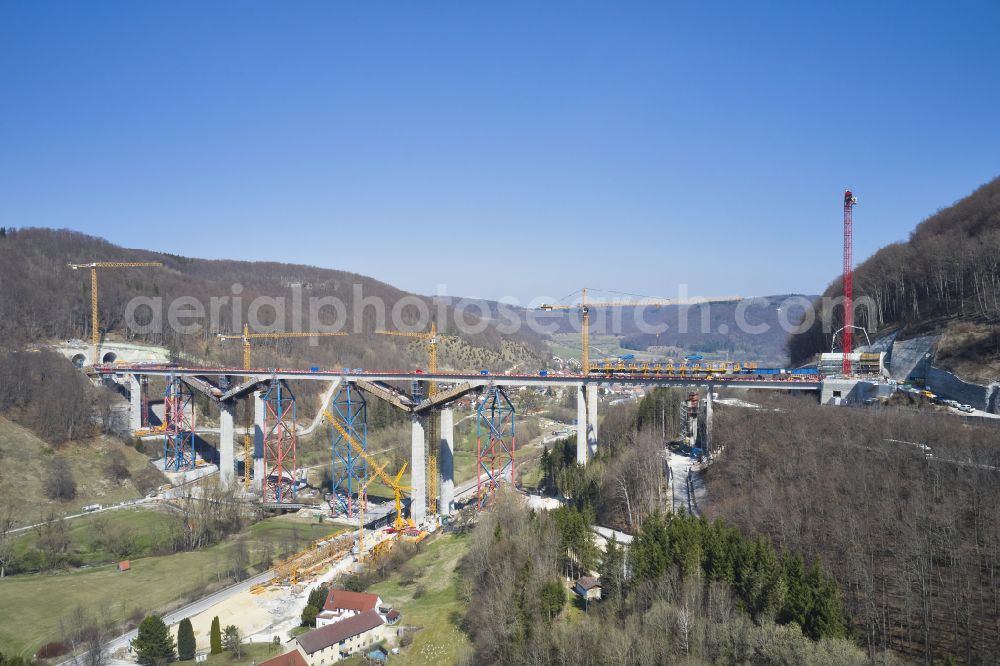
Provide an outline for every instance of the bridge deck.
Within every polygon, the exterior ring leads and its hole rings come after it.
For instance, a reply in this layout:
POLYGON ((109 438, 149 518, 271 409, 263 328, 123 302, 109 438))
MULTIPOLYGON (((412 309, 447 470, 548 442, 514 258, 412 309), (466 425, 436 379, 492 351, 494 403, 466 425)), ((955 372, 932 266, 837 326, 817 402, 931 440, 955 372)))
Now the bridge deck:
POLYGON ((579 386, 585 384, 618 384, 644 386, 705 386, 802 391, 815 391, 821 389, 822 381, 815 379, 798 379, 793 375, 776 376, 772 378, 757 378, 746 375, 689 375, 640 375, 606 376, 515 374, 495 374, 439 372, 434 373, 395 371, 366 371, 257 369, 194 367, 175 367, 141 364, 96 365, 93 370, 96 374, 130 374, 150 376, 240 376, 251 377, 258 382, 274 379, 323 381, 327 382, 335 380, 370 382, 429 381, 445 383, 467 383, 478 386, 492 383, 499 386, 579 386))

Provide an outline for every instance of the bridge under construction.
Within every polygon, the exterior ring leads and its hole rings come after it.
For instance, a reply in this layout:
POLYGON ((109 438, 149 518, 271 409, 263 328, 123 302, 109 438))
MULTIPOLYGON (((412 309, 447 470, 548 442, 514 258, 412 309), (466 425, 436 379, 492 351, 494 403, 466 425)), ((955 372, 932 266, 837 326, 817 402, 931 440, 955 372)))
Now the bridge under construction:
POLYGON ((130 427, 139 431, 148 402, 149 379, 156 376, 167 382, 165 408, 164 457, 174 472, 194 468, 193 409, 187 407, 198 393, 219 408, 219 470, 221 483, 230 487, 237 482, 235 409, 240 401, 253 401, 253 440, 243 456, 244 477, 265 506, 295 505, 300 478, 296 450, 296 398, 288 382, 311 381, 330 383, 329 402, 321 407, 333 427, 331 452, 334 469, 331 508, 354 518, 353 494, 365 484, 370 458, 367 453, 367 399, 383 400, 409 416, 411 422, 410 469, 410 518, 417 526, 428 518, 428 505, 449 516, 455 504, 453 403, 473 393, 477 396, 477 457, 476 502, 485 507, 499 484, 513 481, 516 473, 516 410, 508 392, 521 387, 559 387, 576 392, 576 456, 578 464, 586 464, 598 447, 598 387, 602 384, 706 388, 709 411, 713 389, 722 387, 790 391, 822 391, 824 379, 815 374, 798 374, 717 367, 613 366, 594 364, 589 374, 504 374, 457 372, 256 369, 219 367, 179 367, 167 364, 113 364, 92 366, 92 376, 126 385, 130 398, 130 427), (432 446, 437 463, 428 470, 428 453, 432 446), (433 394, 423 388, 431 383, 437 387, 433 394), (427 431, 434 432, 435 441, 427 441, 427 431))

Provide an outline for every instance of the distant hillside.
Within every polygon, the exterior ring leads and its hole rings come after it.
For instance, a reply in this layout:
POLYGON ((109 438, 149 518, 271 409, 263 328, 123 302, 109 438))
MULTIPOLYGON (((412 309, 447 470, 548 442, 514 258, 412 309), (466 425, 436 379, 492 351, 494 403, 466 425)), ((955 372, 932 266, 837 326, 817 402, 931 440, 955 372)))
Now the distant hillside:
MULTIPOLYGON (((216 333, 238 333, 254 299, 265 296, 286 300, 285 330, 293 330, 292 311, 297 292, 302 298, 304 316, 297 322, 308 331, 309 300, 334 297, 344 304, 343 328, 352 335, 321 339, 315 347, 306 340, 259 341, 254 345, 253 364, 262 367, 352 366, 388 369, 426 365, 426 351, 405 338, 375 335, 375 328, 392 328, 392 310, 403 298, 422 301, 433 314, 439 311, 429 298, 415 296, 368 277, 341 271, 281 263, 204 260, 119 247, 101 239, 66 230, 31 228, 0 232, 0 347, 17 348, 36 340, 81 338, 90 340, 90 271, 73 271, 66 264, 96 261, 160 261, 164 268, 119 269, 100 271, 99 324, 105 336, 160 345, 210 362, 238 366, 243 362, 239 342, 219 343, 216 333), (163 317, 167 321, 167 305, 178 297, 194 297, 208 311, 213 298, 219 299, 217 325, 212 326, 210 312, 199 321, 204 325, 198 333, 179 333, 166 326, 160 331, 142 334, 125 327, 126 304, 135 297, 163 298, 163 317), (371 302, 377 299, 385 304, 386 321, 378 321, 371 302)), ((454 308, 443 306, 445 334, 458 336, 469 358, 488 359, 495 355, 507 362, 538 368, 547 353, 540 338, 529 331, 503 336, 489 320, 479 333, 465 334, 455 330, 454 308)), ((399 309, 407 326, 418 320, 414 306, 399 309)), ((328 306, 322 311, 321 324, 333 324, 336 312, 328 306)), ((259 311, 265 326, 273 321, 273 310, 267 305, 259 311)), ((477 324, 475 309, 462 317, 470 324, 477 324)), ((463 354, 444 356, 444 363, 458 363, 463 354)))
MULTIPOLYGON (((813 300, 814 296, 776 295, 749 299, 689 306, 645 307, 637 314, 637 308, 596 308, 591 311, 592 335, 615 335, 622 349, 653 353, 667 357, 693 352, 722 357, 726 355, 737 360, 752 360, 767 364, 782 365, 788 362, 787 347, 790 326, 782 326, 780 318, 794 326, 799 323, 806 304, 813 300), (648 332, 650 328, 663 326, 667 328, 659 334, 648 332)), ((554 318, 559 333, 578 332, 580 314, 574 310, 554 318)))
MULTIPOLYGON (((1000 374, 1000 252, 1000 178, 997 178, 948 208, 941 210, 918 225, 906 242, 894 243, 880 250, 856 268, 855 275, 855 298, 869 297, 875 305, 870 315, 864 309, 856 309, 856 324, 865 327, 872 337, 898 330, 901 339, 927 333, 942 333, 934 362, 978 381, 995 381, 1000 374)), ((789 349, 793 361, 802 360, 818 352, 830 350, 831 332, 840 328, 843 312, 837 307, 832 324, 825 331, 820 316, 810 329, 790 340, 789 349)), ((842 279, 838 278, 824 291, 824 296, 837 297, 843 292, 842 279)))

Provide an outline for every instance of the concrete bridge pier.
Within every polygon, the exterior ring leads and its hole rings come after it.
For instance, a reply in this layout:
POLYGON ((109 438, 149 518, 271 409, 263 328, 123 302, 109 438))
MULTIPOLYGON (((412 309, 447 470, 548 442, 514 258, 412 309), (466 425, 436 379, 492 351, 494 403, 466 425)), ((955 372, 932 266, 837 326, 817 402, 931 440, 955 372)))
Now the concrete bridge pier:
POLYGON ((587 462, 589 449, 587 420, 586 387, 583 383, 576 388, 577 394, 576 442, 576 463, 584 466, 587 462))
POLYGON ((596 455, 598 441, 597 409, 598 401, 598 386, 595 384, 586 384, 587 411, 587 434, 589 459, 596 455))
POLYGON ((220 403, 220 429, 219 452, 219 465, 220 483, 225 489, 233 486, 235 470, 234 465, 235 430, 234 426, 236 407, 235 401, 229 400, 220 403))
POLYGON ((262 482, 265 474, 264 463, 264 441, 265 419, 265 403, 263 399, 262 391, 258 390, 254 392, 254 441, 253 464, 253 488, 259 492, 262 488, 262 482))
POLYGON ((139 430, 142 426, 142 387, 138 376, 132 374, 127 375, 129 394, 129 427, 132 432, 139 430))
POLYGON ((419 526, 426 519, 426 445, 425 430, 419 417, 414 414, 411 418, 411 461, 410 465, 411 477, 410 485, 412 489, 410 509, 410 518, 419 526))
POLYGON ((706 390, 705 413, 705 423, 704 440, 702 446, 706 453, 711 453, 712 426, 713 414, 713 388, 710 384, 706 390))
POLYGON ((445 408, 440 411, 440 435, 438 465, 441 479, 438 506, 438 510, 441 515, 451 515, 454 501, 454 420, 453 409, 445 408))

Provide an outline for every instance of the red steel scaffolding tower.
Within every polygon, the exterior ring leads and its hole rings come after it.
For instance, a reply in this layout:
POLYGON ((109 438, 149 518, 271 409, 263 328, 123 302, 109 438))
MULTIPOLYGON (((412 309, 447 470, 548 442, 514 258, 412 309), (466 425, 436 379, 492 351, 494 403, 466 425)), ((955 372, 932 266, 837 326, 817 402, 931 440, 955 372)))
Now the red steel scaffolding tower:
POLYGON ((297 437, 295 424, 296 412, 296 404, 295 397, 289 388, 280 380, 273 380, 263 397, 265 408, 264 467, 265 471, 261 486, 262 490, 262 503, 269 504, 294 502, 297 492, 298 473, 297 462, 297 437))
POLYGON ((846 375, 851 374, 852 368, 850 355, 853 351, 853 273, 852 251, 853 247, 852 208, 857 203, 857 199, 849 189, 844 192, 844 231, 843 262, 844 308, 842 341, 843 361, 842 371, 846 375))
POLYGON ((515 482, 515 454, 516 446, 515 409, 503 387, 490 386, 484 399, 477 409, 477 510, 481 510, 491 503, 500 484, 508 480, 513 486, 515 482), (484 444, 484 433, 488 438, 484 444))

